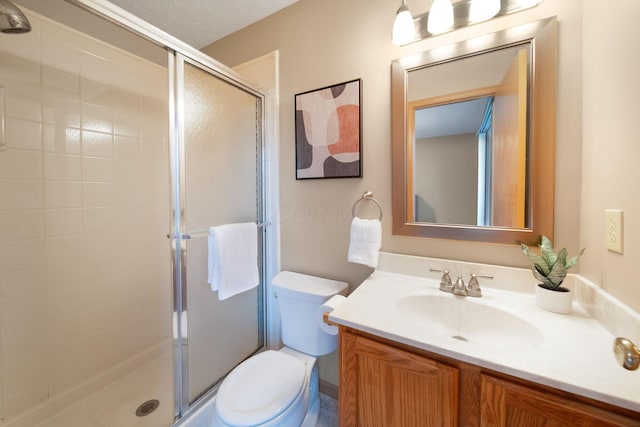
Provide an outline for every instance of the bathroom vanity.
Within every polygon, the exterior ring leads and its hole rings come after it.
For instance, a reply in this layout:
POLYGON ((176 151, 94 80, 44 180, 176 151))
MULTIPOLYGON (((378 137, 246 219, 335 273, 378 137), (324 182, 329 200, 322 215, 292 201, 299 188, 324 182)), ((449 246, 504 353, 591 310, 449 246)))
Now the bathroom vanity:
MULTIPOLYGON (((569 425, 592 426, 640 426, 640 371, 627 371, 617 364, 611 348, 614 336, 576 302, 571 316, 548 313, 536 307, 532 293, 535 282, 528 270, 388 254, 382 254, 379 268, 329 315, 329 321, 340 325, 340 426, 556 426, 569 425), (494 281, 483 283, 483 296, 479 298, 460 297, 438 291, 440 276, 429 272, 430 267, 449 270, 467 279, 471 273, 494 275, 494 281)), ((589 292, 574 284, 579 299, 589 292)), ((638 319, 631 314, 629 321, 635 326, 638 319)))

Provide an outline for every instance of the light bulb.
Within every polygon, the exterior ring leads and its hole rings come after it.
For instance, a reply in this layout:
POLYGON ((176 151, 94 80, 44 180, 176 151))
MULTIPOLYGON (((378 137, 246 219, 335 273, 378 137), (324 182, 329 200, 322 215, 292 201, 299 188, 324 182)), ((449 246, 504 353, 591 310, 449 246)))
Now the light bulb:
POLYGON ((397 12, 393 27, 392 42, 395 45, 404 45, 414 40, 416 36, 415 33, 415 27, 414 20, 409 10, 404 1, 397 12))
POLYGON ((432 34, 436 34, 444 32, 450 29, 453 25, 453 8, 450 0, 434 0, 428 15, 427 30, 432 34))
POLYGON ((535 6, 543 0, 518 0, 517 2, 517 6, 520 8, 524 9, 529 8, 535 6))
POLYGON ((469 17, 470 22, 475 23, 485 21, 495 16, 500 10, 501 4, 500 0, 472 0, 470 8, 469 17))

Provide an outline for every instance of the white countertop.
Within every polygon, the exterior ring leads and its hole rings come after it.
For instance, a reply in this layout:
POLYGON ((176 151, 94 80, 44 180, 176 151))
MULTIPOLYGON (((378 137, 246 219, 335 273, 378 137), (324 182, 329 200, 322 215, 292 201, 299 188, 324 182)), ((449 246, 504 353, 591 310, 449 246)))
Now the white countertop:
POLYGON ((439 290, 439 275, 435 279, 411 275, 377 270, 328 316, 333 322, 398 342, 507 374, 640 412, 640 371, 627 371, 617 364, 612 351, 614 336, 575 302, 572 315, 563 315, 547 312, 537 307, 532 293, 515 292, 483 286, 483 296, 479 298, 459 297, 439 290), (396 303, 400 298, 417 294, 432 295, 449 298, 465 298, 470 302, 490 306, 524 319, 537 328, 543 336, 542 341, 526 347, 521 345, 511 349, 508 341, 503 345, 485 345, 457 340, 450 336, 435 333, 426 325, 401 313, 396 307, 396 303))

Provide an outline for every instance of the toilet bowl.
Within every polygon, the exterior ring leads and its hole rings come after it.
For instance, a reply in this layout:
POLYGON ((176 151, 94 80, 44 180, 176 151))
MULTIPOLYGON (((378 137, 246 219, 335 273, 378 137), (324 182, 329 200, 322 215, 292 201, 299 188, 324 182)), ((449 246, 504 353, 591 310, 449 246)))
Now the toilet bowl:
POLYGON ((222 382, 215 398, 212 427, 246 426, 279 427, 312 427, 316 425, 319 412, 318 375, 317 356, 333 352, 337 347, 337 337, 319 329, 318 308, 333 295, 346 293, 348 287, 346 283, 290 272, 281 272, 273 279, 273 287, 279 304, 282 323, 282 336, 285 346, 278 351, 268 350, 254 355, 236 367, 222 382))

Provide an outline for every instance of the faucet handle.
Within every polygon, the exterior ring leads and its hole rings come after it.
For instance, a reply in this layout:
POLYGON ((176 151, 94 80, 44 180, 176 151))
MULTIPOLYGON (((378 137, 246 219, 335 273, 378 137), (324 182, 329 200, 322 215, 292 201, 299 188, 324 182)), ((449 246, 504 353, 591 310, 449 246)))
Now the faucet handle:
POLYGON ((484 278, 493 279, 493 276, 489 275, 480 275, 472 274, 468 284, 467 289, 467 295, 474 297, 481 297, 482 294, 478 278, 484 278))
POLYGON ((442 291, 451 293, 452 291, 453 293, 453 284, 448 270, 443 270, 431 268, 430 269, 431 272, 438 272, 443 273, 439 289, 442 291))

